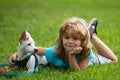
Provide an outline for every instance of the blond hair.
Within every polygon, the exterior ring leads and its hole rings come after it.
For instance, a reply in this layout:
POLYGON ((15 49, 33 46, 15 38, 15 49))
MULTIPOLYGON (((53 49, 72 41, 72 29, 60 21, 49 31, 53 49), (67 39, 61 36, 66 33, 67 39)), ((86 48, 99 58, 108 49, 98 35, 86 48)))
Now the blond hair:
POLYGON ((79 36, 80 36, 81 44, 80 46, 83 48, 82 52, 79 54, 82 59, 83 59, 90 54, 91 47, 90 44, 90 38, 89 31, 88 30, 86 21, 77 17, 72 17, 74 18, 70 18, 64 22, 63 23, 61 26, 59 30, 59 36, 57 40, 56 41, 56 54, 61 58, 63 58, 65 55, 65 51, 63 45, 62 38, 65 34, 69 33, 74 36, 74 35, 79 36), (71 32, 68 32, 69 31, 71 32))

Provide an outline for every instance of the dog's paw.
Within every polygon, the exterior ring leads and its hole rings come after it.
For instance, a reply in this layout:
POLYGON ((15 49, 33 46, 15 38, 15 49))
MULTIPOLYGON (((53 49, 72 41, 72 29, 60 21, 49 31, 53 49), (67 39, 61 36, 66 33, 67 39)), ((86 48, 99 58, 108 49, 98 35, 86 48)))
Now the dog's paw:
POLYGON ((28 73, 34 72, 34 70, 27 70, 27 74, 28 73))

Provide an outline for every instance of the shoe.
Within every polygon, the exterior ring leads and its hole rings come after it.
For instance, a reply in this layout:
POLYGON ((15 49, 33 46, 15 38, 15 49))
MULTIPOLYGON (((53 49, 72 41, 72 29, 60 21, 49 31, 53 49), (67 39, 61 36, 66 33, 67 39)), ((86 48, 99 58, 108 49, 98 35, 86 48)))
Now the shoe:
POLYGON ((98 22, 97 18, 93 18, 89 23, 88 25, 88 29, 90 34, 90 39, 92 39, 93 32, 94 33, 98 34, 97 33, 97 30, 96 30, 98 22))

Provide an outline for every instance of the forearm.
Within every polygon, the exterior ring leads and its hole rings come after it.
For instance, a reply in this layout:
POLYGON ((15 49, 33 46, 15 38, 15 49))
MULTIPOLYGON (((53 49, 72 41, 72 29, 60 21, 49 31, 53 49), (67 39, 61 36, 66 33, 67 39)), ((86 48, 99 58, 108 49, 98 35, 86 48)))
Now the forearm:
POLYGON ((10 58, 17 59, 18 55, 18 52, 13 53, 10 57, 10 58))
POLYGON ((73 70, 81 70, 76 60, 76 56, 74 55, 70 55, 69 53, 69 59, 70 69, 73 70))

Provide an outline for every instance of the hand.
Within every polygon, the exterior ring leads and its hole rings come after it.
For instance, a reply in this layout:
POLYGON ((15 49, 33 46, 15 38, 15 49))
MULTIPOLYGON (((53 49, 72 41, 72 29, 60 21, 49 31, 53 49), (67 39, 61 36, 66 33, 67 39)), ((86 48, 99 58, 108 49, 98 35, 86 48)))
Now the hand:
POLYGON ((15 54, 11 55, 8 61, 10 66, 14 66, 15 65, 12 61, 16 60, 18 55, 16 54, 18 53, 13 53, 15 54))
POLYGON ((82 51, 82 47, 77 47, 75 48, 71 51, 68 53, 74 55, 78 54, 82 51))

